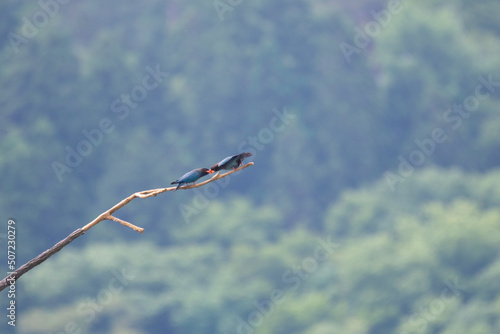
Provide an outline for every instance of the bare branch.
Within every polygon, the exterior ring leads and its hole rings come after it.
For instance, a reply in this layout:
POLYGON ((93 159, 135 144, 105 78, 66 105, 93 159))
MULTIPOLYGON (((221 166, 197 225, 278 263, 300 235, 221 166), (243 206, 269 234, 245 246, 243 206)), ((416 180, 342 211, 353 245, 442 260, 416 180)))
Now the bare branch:
POLYGON ((113 216, 110 216, 106 219, 113 221, 118 222, 123 225, 128 227, 142 234, 144 231, 144 229, 136 226, 126 221, 125 221, 113 216))
POLYGON ((0 283, 0 291, 4 289, 8 286, 12 284, 20 277, 25 273, 40 264, 59 251, 65 246, 71 242, 78 237, 86 233, 81 229, 77 229, 67 237, 59 242, 51 248, 45 251, 36 257, 25 264, 18 268, 11 274, 3 279, 0 283))
MULTIPOLYGON (((144 229, 136 226, 130 223, 113 216, 112 214, 136 198, 146 198, 157 195, 164 192, 176 190, 176 187, 170 187, 168 188, 162 188, 143 191, 135 193, 119 202, 114 206, 101 214, 92 221, 80 229, 76 230, 51 248, 45 251, 36 257, 20 267, 14 272, 0 281, 0 291, 1 291, 10 285, 25 273, 37 266, 59 251, 75 239, 80 236, 103 220, 109 220, 117 222, 134 230, 140 233, 144 233, 144 229)), ((219 173, 215 174, 212 178, 199 184, 183 186, 178 189, 186 189, 197 188, 220 179, 240 170, 244 169, 255 164, 251 161, 250 163, 228 172, 221 175, 219 173)))

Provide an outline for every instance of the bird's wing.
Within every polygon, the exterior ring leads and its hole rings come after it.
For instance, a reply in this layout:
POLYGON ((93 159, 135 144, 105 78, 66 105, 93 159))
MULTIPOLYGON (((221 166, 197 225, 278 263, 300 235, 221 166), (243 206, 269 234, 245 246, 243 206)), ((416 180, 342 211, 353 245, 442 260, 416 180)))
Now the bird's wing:
POLYGON ((238 156, 236 155, 231 156, 227 157, 220 162, 218 164, 219 167, 222 166, 228 162, 238 156))
POLYGON ((185 183, 192 182, 191 179, 196 179, 196 178, 198 174, 195 170, 188 172, 185 174, 180 178, 176 181, 183 182, 187 182, 185 183))

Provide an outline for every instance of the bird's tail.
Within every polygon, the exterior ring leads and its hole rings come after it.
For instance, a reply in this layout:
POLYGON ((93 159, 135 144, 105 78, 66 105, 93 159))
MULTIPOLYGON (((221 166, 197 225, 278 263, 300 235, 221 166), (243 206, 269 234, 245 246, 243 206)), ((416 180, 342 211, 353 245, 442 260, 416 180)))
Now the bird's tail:
POLYGON ((179 183, 177 179, 176 181, 171 182, 171 185, 176 184, 178 184, 175 190, 173 191, 176 191, 180 187, 182 183, 179 183))

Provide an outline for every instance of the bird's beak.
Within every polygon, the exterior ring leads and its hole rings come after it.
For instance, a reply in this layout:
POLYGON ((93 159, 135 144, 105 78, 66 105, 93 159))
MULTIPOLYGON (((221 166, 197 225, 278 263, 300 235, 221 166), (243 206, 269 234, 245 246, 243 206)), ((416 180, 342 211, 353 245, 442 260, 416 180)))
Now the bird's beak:
POLYGON ((209 170, 208 173, 211 174, 215 172, 213 170, 209 170))

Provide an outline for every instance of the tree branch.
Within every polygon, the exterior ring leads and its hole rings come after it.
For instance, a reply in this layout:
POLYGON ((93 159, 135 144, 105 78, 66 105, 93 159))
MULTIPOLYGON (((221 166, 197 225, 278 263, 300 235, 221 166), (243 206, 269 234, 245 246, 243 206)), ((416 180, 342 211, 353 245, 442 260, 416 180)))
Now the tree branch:
MULTIPOLYGON (((20 277, 27 272, 40 264, 59 251, 67 245, 103 220, 108 220, 117 222, 134 230, 140 233, 144 233, 144 229, 136 226, 130 223, 113 216, 112 214, 136 198, 146 198, 157 195, 164 192, 176 190, 176 187, 170 187, 168 188, 162 188, 143 191, 135 193, 121 201, 111 208, 101 214, 92 221, 83 227, 76 230, 52 247, 18 268, 11 274, 0 281, 0 291, 11 285, 20 277)), ((227 176, 233 173, 253 165, 253 161, 247 164, 229 172, 219 175, 219 172, 210 179, 199 184, 183 186, 178 189, 189 189, 199 187, 227 176)))
MULTIPOLYGON (((225 177, 233 173, 254 165, 253 161, 248 163, 238 168, 225 173, 220 176, 218 171, 212 178, 201 183, 197 184, 181 186, 179 189, 188 189, 197 188, 209 183, 225 177)), ((176 187, 170 187, 168 188, 161 188, 149 190, 138 192, 132 195, 133 196, 141 198, 146 198, 160 194, 168 191, 172 191, 176 189, 176 187)))
POLYGON ((118 222, 123 225, 128 227, 140 233, 143 233, 144 229, 136 226, 128 222, 121 219, 117 218, 113 216, 110 216, 106 219, 113 221, 118 222))
POLYGON ((67 237, 59 242, 51 248, 45 251, 36 257, 25 264, 18 268, 11 274, 3 279, 0 283, 0 291, 11 285, 20 277, 25 273, 40 264, 59 251, 65 246, 71 242, 78 237, 86 233, 81 229, 77 229, 67 237))

